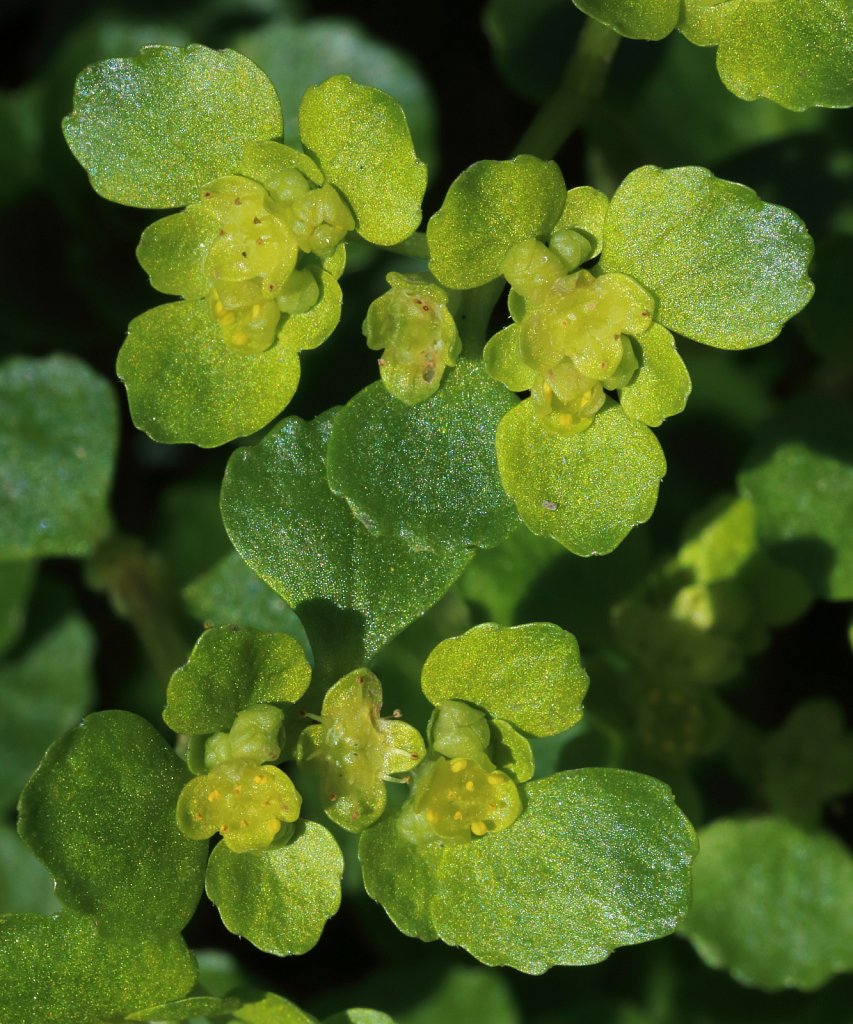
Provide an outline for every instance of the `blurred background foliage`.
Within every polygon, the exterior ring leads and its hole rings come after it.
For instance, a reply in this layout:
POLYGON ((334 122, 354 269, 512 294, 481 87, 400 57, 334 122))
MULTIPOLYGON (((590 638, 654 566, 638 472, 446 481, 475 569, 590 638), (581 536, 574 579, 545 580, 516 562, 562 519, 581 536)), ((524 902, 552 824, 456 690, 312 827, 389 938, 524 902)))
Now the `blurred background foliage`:
MULTIPOLYGON (((695 48, 677 34, 657 45, 623 40, 605 94, 558 158, 569 186, 588 183, 609 192, 638 164, 701 164, 797 211, 816 238, 816 298, 776 344, 742 353, 712 351, 686 341, 680 347, 694 382, 688 409, 660 431, 670 468, 654 518, 607 558, 582 560, 522 529, 497 549, 480 553, 452 592, 377 657, 389 704, 419 722, 426 707, 418 685, 421 664, 434 644, 479 622, 555 621, 578 635, 592 681, 585 721, 565 736, 536 742, 538 771, 605 763, 645 771, 667 780, 698 828, 717 818, 773 813, 802 827, 853 840, 850 617, 853 495, 853 289, 853 123, 848 111, 789 112, 765 100, 745 104, 726 91, 715 72, 713 51, 695 48), (766 514, 766 495, 819 496, 792 531, 766 514), (813 458, 790 469, 784 455, 802 434, 813 458)), ((88 709, 121 707, 160 721, 164 674, 185 655, 202 622, 241 621, 264 629, 298 630, 291 611, 233 555, 218 513, 219 484, 231 446, 212 452, 156 445, 131 427, 113 361, 128 321, 154 298, 132 252, 152 214, 107 204, 92 192, 58 131, 78 70, 93 60, 132 54, 142 44, 193 41, 237 48, 259 63, 280 91, 289 142, 304 87, 341 71, 395 94, 407 112, 419 153, 431 167, 425 215, 436 210, 450 181, 475 159, 508 157, 538 104, 554 89, 583 19, 568 0, 494 0, 477 4, 440 0, 412 9, 384 0, 365 5, 343 0, 202 0, 194 3, 7 0, 0 23, 7 41, 0 94, 0 203, 4 356, 77 355, 111 384, 120 410, 119 448, 110 508, 117 538, 85 562, 2 554, 0 574, 0 910, 55 910, 48 876, 20 845, 13 831, 15 797, 48 743, 88 709)), ((275 960, 234 939, 204 903, 187 935, 191 946, 204 949, 203 977, 214 993, 246 978, 281 992, 322 1016, 348 1005, 373 1005, 405 1024, 437 1022, 671 1024, 852 1021, 853 981, 842 975, 813 993, 760 991, 792 984, 767 978, 750 988, 705 965, 681 937, 618 952, 601 965, 530 978, 477 966, 461 951, 403 938, 361 891, 351 837, 342 838, 349 859, 344 906, 314 950, 297 960, 275 960)), ((342 324, 329 341, 304 361, 302 384, 288 412, 310 418, 376 378, 375 358, 362 341, 360 324, 394 262, 363 250, 350 255, 342 324)), ((757 909, 751 923, 757 942, 774 924, 757 909)), ((801 941, 800 921, 790 920, 790 943, 801 941)))

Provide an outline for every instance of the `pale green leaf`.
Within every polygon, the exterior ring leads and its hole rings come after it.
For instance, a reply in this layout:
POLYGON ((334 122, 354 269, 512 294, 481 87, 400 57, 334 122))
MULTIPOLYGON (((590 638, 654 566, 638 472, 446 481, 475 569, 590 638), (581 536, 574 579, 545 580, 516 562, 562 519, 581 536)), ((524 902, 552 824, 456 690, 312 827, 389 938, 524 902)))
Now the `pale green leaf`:
POLYGON ((557 164, 523 155, 509 161, 481 160, 465 170, 451 185, 440 209, 429 221, 427 231, 430 255, 429 269, 441 283, 456 289, 474 288, 499 276, 504 258, 513 244, 527 239, 547 236, 559 218, 566 200, 565 184, 557 164))
POLYGON ((650 330, 637 341, 640 354, 640 368, 631 383, 619 392, 620 404, 627 415, 652 427, 657 427, 668 417, 680 413, 684 409, 691 390, 691 381, 686 367, 677 350, 672 336, 664 327, 654 323, 650 330))
POLYGON ((607 554, 620 544, 633 527, 648 520, 655 508, 659 484, 667 468, 658 440, 646 426, 627 417, 618 404, 607 402, 588 429, 576 435, 562 436, 547 429, 538 418, 531 401, 523 401, 503 418, 497 432, 498 463, 504 488, 515 502, 522 519, 533 533, 552 537, 577 555, 607 554))
POLYGON ((630 38, 657 41, 670 34, 677 26, 683 0, 573 0, 574 4, 584 13, 606 25, 623 36, 630 38))
POLYGON ((362 1008, 355 1008, 337 1013, 325 1019, 322 1024, 394 1024, 394 1020, 384 1012, 362 1008))
POLYGON ((247 1000, 240 1009, 234 1012, 234 1019, 245 1024, 318 1024, 317 1019, 304 1011, 291 1002, 278 995, 269 993, 259 998, 252 998, 251 1002, 247 1000))
POLYGON ((491 737, 491 756, 496 768, 509 774, 518 782, 527 782, 534 776, 536 767, 530 742, 508 722, 498 719, 494 719, 489 722, 491 737))
POLYGON ((98 1024, 106 1018, 115 1018, 152 1003, 179 998, 192 988, 197 973, 194 958, 178 936, 138 934, 101 934, 93 917, 66 912, 54 917, 18 913, 0 918, 0 1020, 22 1024, 44 1024, 47 1020, 69 1024, 98 1024))
POLYGON ((489 375, 513 391, 518 392, 529 390, 537 380, 537 372, 522 357, 520 346, 520 325, 514 322, 491 337, 483 349, 483 360, 485 368, 489 375))
MULTIPOLYGON (((277 337, 277 347, 286 346, 296 351, 309 350, 318 347, 333 333, 340 320, 343 295, 335 275, 324 270, 319 276, 320 295, 315 305, 304 313, 288 315, 279 330, 277 337)), ((341 246, 338 251, 343 254, 345 250, 341 246)))
POLYGON ((702 343, 725 349, 741 349, 762 345, 776 337, 786 322, 806 305, 814 290, 807 273, 814 245, 801 220, 787 208, 763 202, 750 188, 717 178, 705 168, 685 167, 668 170, 647 166, 630 173, 612 199, 606 220, 601 266, 604 271, 628 274, 654 293, 659 305, 654 319, 670 329, 702 343))
POLYGON ((137 260, 148 275, 153 288, 166 294, 180 296, 187 299, 199 299, 207 297, 211 289, 209 274, 205 271, 205 263, 209 250, 219 234, 219 220, 209 206, 197 203, 182 211, 156 220, 144 230, 136 250, 137 260))
POLYGON ((96 915, 99 922, 132 933, 179 931, 190 919, 201 893, 206 846, 187 839, 178 831, 174 816, 178 796, 189 776, 187 769, 148 722, 124 711, 104 711, 87 716, 79 727, 52 745, 20 797, 19 833, 55 878, 59 898, 70 907, 96 915))
POLYGON ((237 352, 224 344, 204 300, 171 303, 153 308, 131 321, 128 336, 118 356, 117 373, 126 385, 134 425, 162 444, 191 443, 207 449, 256 432, 282 411, 296 391, 300 370, 298 354, 291 346, 278 343, 263 353, 249 354, 237 352))
POLYGON ((826 983, 834 974, 853 969, 853 856, 836 838, 826 833, 807 833, 781 818, 766 817, 749 820, 719 819, 699 833, 701 851, 695 863, 693 905, 683 931, 707 965, 728 970, 737 981, 773 992, 788 987, 811 991, 826 983))
POLYGON ((222 842, 216 846, 209 860, 206 879, 206 893, 218 909, 226 928, 266 952, 284 956, 304 953, 315 946, 328 919, 335 914, 340 904, 343 856, 331 833, 316 823, 308 821, 299 824, 294 838, 285 845, 260 852, 233 853, 222 842))
POLYGON ((600 255, 605 221, 610 201, 606 195, 591 186, 580 186, 568 190, 563 210, 553 230, 555 232, 566 229, 578 231, 587 237, 592 247, 590 258, 600 255))
POLYGON ((118 439, 118 412, 114 395, 108 383, 81 361, 63 354, 41 359, 13 358, 0 365, 0 557, 3 561, 48 556, 84 556, 109 530, 108 497, 118 439))
POLYGON ((853 516, 853 423, 847 403, 812 395, 793 402, 762 428, 739 476, 740 489, 754 504, 758 537, 774 558, 800 572, 820 596, 837 601, 853 599, 853 536, 849 527, 853 516))
POLYGON ((210 627, 200 636, 186 664, 175 671, 168 685, 166 709, 163 714, 164 721, 176 733, 203 734, 230 729, 238 712, 254 704, 271 703, 295 703, 304 693, 310 683, 311 669, 299 641, 284 633, 264 633, 253 629, 231 625, 210 627))
POLYGON ((301 139, 307 151, 316 159, 330 182, 341 192, 355 214, 357 231, 364 239, 378 245, 393 245, 405 239, 417 229, 421 220, 421 203, 426 186, 427 172, 425 165, 417 159, 404 113, 396 99, 379 89, 356 84, 348 75, 336 75, 306 91, 299 110, 299 126, 301 139))
POLYGON ((478 361, 463 360, 448 374, 438 392, 431 398, 412 407, 396 400, 379 381, 360 392, 338 413, 329 441, 327 457, 330 487, 347 500, 356 515, 370 530, 400 539, 415 548, 456 549, 469 546, 492 547, 509 535, 518 522, 513 506, 501 487, 495 453, 495 434, 502 415, 516 404, 516 398, 488 377, 478 361))
POLYGON ((28 778, 37 766, 46 748, 79 720, 94 700, 94 636, 86 621, 70 614, 15 661, 0 666, 0 812, 13 805, 28 778))
POLYGON ((146 46, 133 58, 104 60, 85 69, 77 80, 73 113, 62 122, 66 141, 89 175, 94 189, 105 198, 132 206, 156 208, 183 206, 193 201, 202 185, 235 170, 246 142, 274 138, 282 133, 281 109, 273 86, 256 65, 233 50, 216 51, 197 44, 184 47, 146 46))
POLYGON ((577 641, 571 634, 550 623, 534 623, 507 628, 487 623, 475 627, 461 636, 445 640, 432 651, 423 668, 422 685, 425 695, 434 704, 453 699, 464 700, 484 708, 495 718, 505 719, 524 731, 536 736, 550 735, 568 729, 580 720, 589 680, 581 662, 577 641))
POLYGON ((467 551, 413 552, 403 542, 370 534, 353 516, 346 502, 329 491, 324 456, 335 413, 328 413, 309 424, 293 417, 284 420, 256 447, 239 449, 229 462, 223 484, 222 504, 223 520, 236 549, 251 568, 289 603, 305 626, 318 664, 335 679, 366 662, 393 636, 435 603, 462 571, 470 556, 467 551))

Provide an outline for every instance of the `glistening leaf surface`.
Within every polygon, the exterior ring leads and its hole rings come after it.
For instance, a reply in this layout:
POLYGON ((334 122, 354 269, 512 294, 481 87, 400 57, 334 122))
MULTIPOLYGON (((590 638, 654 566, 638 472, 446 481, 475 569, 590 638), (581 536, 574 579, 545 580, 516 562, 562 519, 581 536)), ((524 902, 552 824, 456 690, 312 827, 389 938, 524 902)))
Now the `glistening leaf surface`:
POLYGON ((16 914, 0 918, 0 1020, 24 1024, 42 1024, 46 1021, 61 1021, 70 1024, 98 1024, 144 1006, 185 995, 196 979, 196 962, 179 936, 139 934, 101 934, 92 917, 66 912, 54 917, 31 914, 16 914))
POLYGON ((640 368, 631 383, 620 391, 620 404, 627 415, 652 427, 657 427, 668 417, 680 413, 685 407, 691 391, 691 380, 671 334, 659 324, 654 324, 651 328, 637 343, 640 353, 640 368))
POLYGON ((109 529, 108 499, 118 438, 118 413, 114 395, 108 383, 81 361, 61 354, 42 359, 13 358, 0 365, 0 560, 53 556, 81 556, 87 554, 109 529))
POLYGON ((502 263, 512 245, 522 240, 547 235, 558 220, 566 200, 565 184, 557 164, 523 155, 509 161, 481 160, 465 170, 452 183, 440 209, 430 220, 427 229, 430 257, 429 269, 441 283, 451 288, 466 289, 481 285, 499 276, 502 263))
POLYGON ((786 321, 803 309, 814 291, 807 273, 814 245, 802 221, 788 209, 764 202, 746 186, 719 179, 702 167, 685 167, 664 170, 648 165, 629 174, 612 198, 606 219, 601 269, 627 274, 653 292, 659 303, 655 319, 671 330, 705 344, 724 349, 744 349, 767 343, 778 335, 786 321))
POLYGON ((470 556, 467 551, 413 552, 402 541, 370 534, 353 516, 346 502, 332 493, 327 482, 325 451, 336 413, 327 413, 308 424, 294 417, 287 418, 254 447, 239 449, 230 459, 223 482, 222 515, 231 540, 247 564, 293 607, 306 627, 317 661, 335 655, 335 678, 363 664, 393 636, 438 600, 462 571, 470 556))
POLYGON ((495 453, 495 435, 500 418, 518 401, 502 386, 489 378, 480 363, 466 359, 447 375, 439 391, 428 400, 409 407, 392 396, 380 381, 359 392, 337 415, 328 446, 328 473, 331 488, 347 500, 358 518, 371 530, 397 538, 419 548, 492 547, 505 538, 519 524, 514 508, 501 486, 495 453))
POLYGON ((274 418, 292 398, 299 380, 300 369, 298 353, 290 345, 276 344, 263 353, 245 354, 231 349, 222 341, 204 300, 171 303, 153 308, 132 320, 117 362, 117 373, 126 385, 133 423, 159 443, 191 443, 207 449, 256 432, 274 418))
POLYGON ((225 925, 230 931, 247 939, 258 948, 279 956, 305 953, 317 943, 327 920, 338 910, 341 897, 340 881, 343 871, 343 858, 339 847, 329 831, 314 822, 306 821, 298 825, 295 837, 285 845, 254 853, 233 853, 222 843, 218 844, 211 855, 207 869, 206 888, 208 896, 217 907, 225 925))
POLYGON ((589 16, 606 25, 623 36, 634 39, 655 40, 662 39, 675 29, 678 23, 682 0, 573 0, 576 7, 589 16))
POLYGON ((548 430, 539 419, 531 401, 523 401, 503 418, 497 432, 498 463, 504 488, 513 499, 521 517, 532 533, 552 537, 573 553, 584 556, 611 552, 637 524, 645 522, 654 511, 660 482, 667 466, 657 438, 645 425, 628 418, 617 403, 607 403, 587 430, 575 435, 562 436, 548 430))
POLYGON ((310 683, 311 670, 299 641, 284 633, 265 633, 234 625, 208 628, 199 638, 186 664, 176 670, 169 682, 164 720, 175 733, 202 734, 229 730, 238 712, 254 704, 295 703, 304 693, 310 683))
POLYGON ((836 838, 824 832, 808 833, 781 818, 766 817, 743 821, 719 819, 700 832, 701 852, 695 863, 693 905, 683 932, 709 966, 727 969, 739 982, 772 991, 784 988, 817 989, 836 973, 853 969, 853 856, 836 838))
POLYGON ((77 80, 73 113, 62 123, 67 143, 89 175, 94 189, 105 198, 128 205, 149 208, 182 207, 194 200, 201 185, 235 170, 246 142, 274 138, 282 133, 281 109, 273 85, 253 62, 231 50, 216 51, 197 44, 184 47, 147 46, 133 58, 104 60, 85 69, 77 80))
POLYGON ((306 91, 299 109, 300 136, 305 148, 321 166, 328 180, 341 192, 355 214, 357 231, 365 239, 378 245, 393 245, 408 237, 418 228, 421 220, 421 204, 426 186, 427 172, 425 165, 417 159, 404 113, 397 100, 379 89, 358 84, 346 75, 336 75, 306 91))
POLYGON ((445 640, 432 651, 423 668, 422 685, 424 693, 433 704, 452 699, 460 699, 481 706, 496 718, 506 719, 518 728, 537 736, 551 735, 569 728, 581 719, 583 698, 590 683, 581 662, 577 641, 571 634, 551 623, 534 623, 508 628, 486 623, 475 627, 461 636, 445 640))
POLYGON ((178 796, 190 773, 152 726, 137 716, 119 710, 90 714, 79 727, 52 745, 20 797, 19 833, 56 879, 58 896, 67 905, 92 915, 115 931, 170 933, 183 929, 195 909, 201 892, 207 845, 186 839, 178 830, 174 817, 178 796))

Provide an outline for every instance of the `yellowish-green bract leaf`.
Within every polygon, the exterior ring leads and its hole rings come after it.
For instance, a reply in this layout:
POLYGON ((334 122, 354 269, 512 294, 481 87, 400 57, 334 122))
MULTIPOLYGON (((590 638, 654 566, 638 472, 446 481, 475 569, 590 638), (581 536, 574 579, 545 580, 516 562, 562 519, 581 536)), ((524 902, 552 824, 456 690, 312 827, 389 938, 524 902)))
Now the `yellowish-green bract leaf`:
POLYGON ((572 0, 576 7, 587 15, 606 25, 623 36, 634 39, 659 40, 670 34, 677 26, 683 0, 572 0))
POLYGON ((739 488, 754 504, 758 536, 773 557, 799 571, 822 597, 838 601, 853 599, 853 535, 849 526, 853 517, 853 425, 849 405, 824 397, 806 396, 790 404, 762 428, 739 476, 739 488))
POLYGON ((193 996, 146 1008, 126 1015, 126 1020, 148 1022, 185 1021, 191 1018, 207 1017, 219 1017, 230 1014, 241 1007, 240 999, 234 998, 223 998, 212 996, 193 996))
POLYGON ((196 962, 179 936, 141 934, 133 929, 127 934, 101 933, 92 917, 66 912, 54 917, 31 914, 0 916, 0 1020, 22 1024, 44 1024, 47 1020, 72 1024, 98 1024, 106 1018, 114 1019, 145 1005, 181 997, 193 986, 196 976, 196 962))
POLYGON ((204 300, 174 302, 156 307, 133 319, 117 362, 117 373, 126 385, 133 423, 159 443, 191 443, 207 449, 258 431, 287 406, 296 389, 300 375, 299 356, 291 345, 276 344, 263 353, 243 354, 224 345, 204 300))
POLYGON ((254 704, 277 703, 295 703, 304 693, 310 683, 311 669, 299 641, 284 633, 266 633, 230 625, 210 628, 200 636, 186 664, 175 671, 169 682, 164 720, 174 732, 200 735, 230 729, 238 712, 254 704))
POLYGON ((242 1007, 234 1012, 234 1020, 248 1024, 318 1024, 317 1018, 307 1013, 291 1002, 275 994, 269 993, 259 998, 245 1001, 242 1007))
POLYGON ((579 231, 587 236, 592 245, 591 258, 600 254, 605 220, 610 201, 605 194, 589 186, 581 186, 568 190, 562 213, 553 230, 557 232, 564 229, 579 231))
POLYGON ((286 633, 298 640, 309 663, 313 663, 313 655, 304 628, 293 610, 232 551, 183 590, 184 601, 191 614, 206 626, 237 624, 268 632, 286 633))
POLYGON ((335 1014, 325 1019, 323 1024, 394 1024, 394 1020, 384 1012, 363 1008, 353 1008, 335 1014))
POLYGON ((295 837, 285 845, 259 852, 233 853, 222 842, 217 845, 209 860, 206 879, 206 893, 219 910, 224 924, 230 931, 247 939, 259 949, 281 956, 305 953, 317 943, 327 920, 335 914, 340 904, 343 857, 339 847, 329 831, 315 822, 305 821, 298 825, 295 837))
POLYGON ((118 439, 118 409, 109 384, 82 362, 63 354, 41 359, 13 358, 0 365, 0 557, 3 561, 48 556, 84 556, 109 530, 108 497, 118 439))
POLYGON ((219 220, 209 206, 196 202, 185 210, 156 220, 143 231, 136 252, 137 260, 149 276, 152 287, 161 292, 189 299, 204 299, 210 292, 210 279, 205 270, 205 260, 208 252, 219 233, 219 220))
POLYGON ((533 623, 507 628, 490 623, 476 626, 461 636, 442 641, 432 652, 423 667, 422 688, 428 699, 436 705, 445 700, 460 699, 481 706, 496 718, 505 719, 524 731, 536 736, 552 735, 569 728, 579 721, 589 680, 581 662, 577 641, 571 634, 551 623, 533 623))
POLYGON ((455 549, 472 546, 491 547, 501 542, 518 524, 517 514, 501 486, 495 453, 495 434, 501 417, 518 402, 504 387, 490 379, 478 361, 462 360, 447 376, 438 392, 428 400, 409 407, 392 396, 382 382, 376 382, 359 393, 338 413, 329 441, 327 458, 330 487, 347 500, 356 515, 371 531, 399 538, 416 548, 455 549))
POLYGON ((165 208, 190 204, 203 184, 235 170, 247 141, 271 139, 282 134, 281 108, 272 84, 254 63, 236 52, 193 45, 184 47, 146 46, 133 58, 101 61, 84 70, 77 80, 73 111, 62 124, 67 143, 89 175, 94 189, 107 199, 136 207, 165 208))
POLYGON ((138 716, 118 710, 90 714, 79 727, 52 745, 20 797, 19 833, 56 879, 58 897, 68 906, 95 915, 100 923, 138 935, 144 932, 178 932, 189 920, 200 897, 206 852, 204 844, 187 840, 177 829, 174 806, 190 773, 152 726, 138 716))
POLYGON ((588 769, 557 774, 524 786, 527 808, 512 826, 468 843, 442 846, 413 844, 399 831, 397 815, 385 819, 362 836, 359 852, 368 893, 383 905, 400 929, 428 940, 437 937, 452 945, 461 945, 484 964, 510 966, 527 973, 540 974, 551 966, 591 964, 606 958, 615 947, 646 941, 671 933, 688 910, 690 890, 689 864, 696 848, 692 827, 674 803, 669 788, 651 777, 613 769, 588 769), (422 884, 412 886, 421 871, 422 884))
POLYGON ((835 974, 853 969, 853 856, 833 835, 804 831, 782 818, 766 817, 749 820, 719 819, 699 832, 701 852, 695 863, 693 905, 683 932, 709 966, 727 969, 738 982, 771 991, 792 987, 808 991, 818 988, 835 974))
POLYGON ((50 744, 75 724, 93 702, 95 689, 94 670, 94 635, 84 619, 71 614, 16 661, 0 666, 0 812, 13 806, 22 788, 50 744))
POLYGON ((640 354, 640 368, 631 383, 619 392, 621 405, 627 415, 652 427, 658 426, 667 418, 683 411, 691 391, 691 381, 686 367, 677 350, 672 335, 659 324, 653 324, 650 330, 637 341, 640 354))
MULTIPOLYGON (((276 347, 286 346, 294 350, 308 350, 318 347, 332 334, 340 320, 343 296, 336 277, 327 271, 322 271, 318 278, 320 289, 320 297, 313 307, 305 312, 287 316, 278 332, 276 347)), ((344 248, 340 247, 339 252, 344 253, 344 248)))
POLYGON ((522 519, 532 532, 553 538, 577 555, 605 554, 617 547, 633 527, 650 518, 657 500, 659 484, 666 471, 665 457, 655 436, 645 425, 627 417, 619 405, 608 401, 587 430, 565 437, 548 430, 540 421, 531 402, 525 401, 509 412, 500 423, 497 435, 498 464, 504 488, 514 500, 522 519))
POLYGON ((725 86, 742 99, 768 98, 791 110, 801 111, 812 106, 836 108, 853 105, 853 76, 849 73, 853 56, 853 10, 846 0, 684 0, 684 12, 680 29, 689 39, 699 45, 717 45, 717 68, 725 86))
POLYGON ((606 218, 601 266, 604 271, 628 274, 654 293, 659 303, 655 319, 671 330, 705 344, 724 349, 744 349, 767 343, 777 336, 786 322, 806 305, 814 290, 807 273, 814 245, 802 221, 788 209, 761 201, 754 191, 742 185, 716 178, 711 172, 698 166, 664 170, 647 165, 631 173, 621 184, 613 198, 606 218))
POLYGON ((518 323, 513 323, 501 330, 488 341, 483 351, 483 360, 485 368, 489 375, 513 391, 518 392, 529 390, 537 379, 537 372, 522 358, 520 346, 520 328, 518 323))
POLYGON ((427 231, 430 255, 429 269, 442 284, 455 289, 474 288, 498 277, 505 257, 512 245, 523 240, 548 235, 559 217, 566 200, 565 183, 557 164, 523 154, 510 161, 483 160, 474 164, 459 175, 451 185, 440 209, 429 221, 427 231))
POLYGON ((370 659, 388 640, 436 602, 462 572, 471 555, 465 549, 414 552, 401 540, 370 534, 352 514, 345 500, 334 495, 328 487, 325 459, 326 448, 336 413, 331 411, 308 424, 294 417, 285 419, 258 446, 237 450, 229 462, 223 483, 222 514, 229 536, 246 563, 294 608, 307 630, 318 664, 334 655, 336 664, 325 666, 334 680, 370 659))
POLYGON ((393 245, 405 239, 417 229, 421 220, 421 205, 427 181, 427 168, 416 157, 405 115, 397 100, 381 90, 356 84, 348 75, 336 75, 306 91, 299 109, 300 135, 305 148, 319 163, 329 181, 341 192, 355 214, 357 230, 363 238, 378 245, 393 245))

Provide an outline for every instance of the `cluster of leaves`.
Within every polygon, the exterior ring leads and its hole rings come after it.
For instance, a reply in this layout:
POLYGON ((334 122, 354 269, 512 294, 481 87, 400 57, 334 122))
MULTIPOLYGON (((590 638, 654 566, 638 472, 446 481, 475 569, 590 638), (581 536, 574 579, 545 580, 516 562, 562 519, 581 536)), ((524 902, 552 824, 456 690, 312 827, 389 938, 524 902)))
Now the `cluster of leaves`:
MULTIPOLYGON (((805 395, 764 418, 766 394, 710 348, 744 351, 770 343, 811 298, 812 239, 795 213, 708 169, 648 156, 570 189, 546 144, 508 160, 482 160, 460 173, 419 233, 432 144, 421 82, 388 51, 343 25, 283 18, 222 51, 187 43, 183 31, 157 31, 158 46, 128 27, 113 40, 77 40, 91 65, 80 76, 64 136, 99 194, 125 206, 177 210, 144 228, 136 255, 155 289, 179 299, 133 318, 117 363, 135 425, 156 442, 216 447, 262 430, 290 404, 300 380, 300 354, 324 345, 359 292, 357 272, 388 248, 401 258, 363 287, 367 347, 379 352, 379 380, 311 420, 288 416, 230 456, 222 485, 184 490, 165 510, 164 564, 116 532, 106 505, 117 452, 117 408, 109 385, 77 358, 13 359, 0 366, 0 627, 3 787, 8 811, 20 792, 18 832, 0 835, 0 1018, 18 1021, 197 1020, 390 1024, 385 1012, 357 1009, 314 1017, 233 970, 225 986, 181 937, 205 891, 227 930, 279 958, 310 951, 343 900, 364 889, 404 935, 461 947, 484 963, 536 975, 555 965, 596 964, 616 949, 680 931, 705 963, 761 990, 814 989, 853 966, 853 857, 824 824, 853 781, 850 734, 833 699, 809 699, 768 730, 742 713, 745 682, 774 636, 822 602, 853 599, 853 553, 848 530, 853 442, 842 376, 837 400, 805 395), (61 595, 50 628, 18 649, 41 558, 87 558, 86 582, 133 624, 169 689, 164 717, 178 753, 147 720, 158 713, 156 681, 125 710, 81 715, 93 705, 91 629, 61 595), (736 495, 718 496, 654 562, 646 533, 628 534, 652 515, 667 464, 654 430, 685 410, 692 389, 722 423, 761 428, 740 466, 736 495), (709 770, 745 789, 749 818, 704 783, 709 770), (384 688, 419 727, 380 714, 384 688), (187 659, 187 616, 206 627, 187 659), (508 283, 507 317, 492 313, 508 283), (614 552, 603 566, 577 559, 614 552), (185 582, 182 610, 169 589, 185 582)), ((791 109, 849 105, 849 11, 824 2, 574 0, 591 19, 580 38, 611 54, 619 35, 714 46, 723 83, 741 98, 766 97, 791 109)), ((391 1006, 400 1021, 520 1018, 497 973, 459 972, 419 1008, 391 1006)), ((555 0, 524 7, 493 0, 486 14, 497 53, 526 91, 542 69, 505 56, 507 26, 542 25, 555 0)), ((805 321, 815 351, 844 359, 845 340, 824 304, 805 321)), ((597 1005, 615 1021, 664 1020, 659 996, 646 1006, 597 1005)), ((604 152, 609 132, 588 127, 604 152)))

